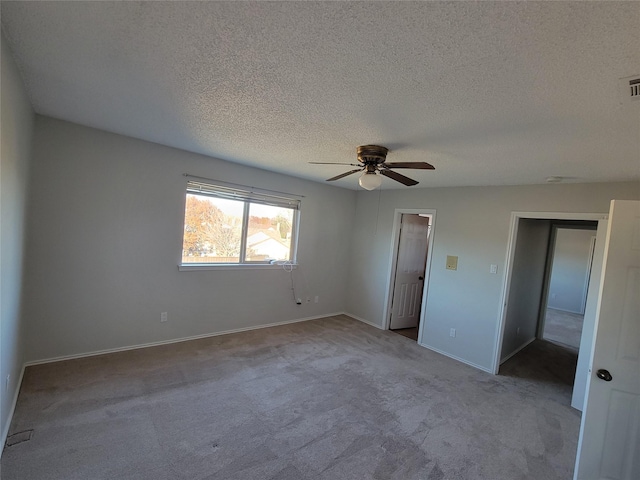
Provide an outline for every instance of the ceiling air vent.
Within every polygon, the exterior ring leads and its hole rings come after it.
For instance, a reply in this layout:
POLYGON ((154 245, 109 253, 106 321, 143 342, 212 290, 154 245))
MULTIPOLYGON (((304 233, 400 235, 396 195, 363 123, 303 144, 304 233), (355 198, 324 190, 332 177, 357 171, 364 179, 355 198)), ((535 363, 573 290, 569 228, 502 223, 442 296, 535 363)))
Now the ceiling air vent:
POLYGON ((629 80, 630 94, 631 98, 635 100, 640 99, 640 78, 634 78, 636 79, 629 80))
POLYGON ((640 75, 634 75, 618 79, 618 100, 621 105, 627 105, 635 107, 640 107, 640 75))

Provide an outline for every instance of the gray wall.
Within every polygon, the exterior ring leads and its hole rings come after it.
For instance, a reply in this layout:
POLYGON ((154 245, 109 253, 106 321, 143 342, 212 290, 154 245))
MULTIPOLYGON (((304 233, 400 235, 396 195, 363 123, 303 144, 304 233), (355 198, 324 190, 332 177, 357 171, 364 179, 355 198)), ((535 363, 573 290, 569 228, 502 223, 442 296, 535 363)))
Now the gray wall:
POLYGON ((589 270, 589 263, 591 251, 591 239, 597 233, 593 230, 587 230, 568 228, 557 228, 548 297, 548 307, 574 313, 583 314, 583 302, 586 295, 586 283, 589 270))
POLYGON ((344 311, 351 240, 350 230, 354 219, 355 192, 242 166, 37 115, 34 147, 26 279, 27 359, 32 361, 187 337, 335 313, 344 311), (319 303, 294 304, 288 273, 281 269, 269 270, 178 271, 181 251, 186 179, 184 173, 306 196, 302 200, 298 256, 300 268, 294 271, 298 296, 320 296, 319 303), (169 322, 160 323, 160 312, 168 312, 169 322))
POLYGON ((355 192, 238 165, 45 117, 36 117, 29 196, 28 235, 23 299, 24 333, 20 333, 17 310, 9 323, 5 323, 5 296, 18 308, 23 215, 31 115, 15 69, 6 66, 3 52, 2 196, 3 244, 3 278, 2 371, 18 372, 23 360, 31 361, 143 344, 346 311, 366 321, 382 326, 391 264, 392 227, 395 208, 436 209, 432 265, 426 296, 424 345, 484 369, 491 370, 499 318, 511 211, 523 211, 607 213, 610 199, 639 199, 639 183, 406 189, 377 192, 355 192), (296 306, 291 299, 288 274, 280 270, 254 270, 178 272, 184 202, 185 172, 226 181, 303 194, 299 249, 300 268, 295 271, 299 297, 320 295, 320 302, 296 306), (445 270, 446 255, 459 255, 458 271, 445 270), (5 210, 17 227, 5 233, 5 210), (167 310, 170 321, 160 324, 159 313, 167 310), (5 176, 5 165, 15 165, 15 173, 5 176), (498 274, 489 274, 489 264, 498 264, 498 274), (449 337, 449 328, 457 328, 456 338, 449 337), (19 348, 26 337, 25 354, 19 348))
POLYGON ((428 347, 487 370, 492 370, 501 307, 511 215, 512 211, 533 212, 608 213, 610 199, 640 199, 640 183, 611 183, 607 184, 567 184, 502 187, 414 188, 382 191, 379 214, 377 210, 378 192, 358 192, 352 243, 357 247, 352 254, 347 311, 358 317, 382 327, 390 264, 393 220, 395 208, 436 209, 431 270, 426 297, 424 342, 428 347), (445 270, 446 255, 459 255, 458 271, 445 270), (489 274, 490 263, 498 265, 498 274, 489 274), (455 339, 449 336, 449 328, 457 328, 455 339))
POLYGON ((551 220, 520 219, 518 223, 517 241, 513 261, 512 274, 508 298, 501 354, 501 362, 511 356, 536 338, 537 328, 540 310, 551 227, 551 220))
POLYGON ((0 208, 0 357, 0 415, 1 441, 3 446, 9 426, 11 411, 17 393, 18 383, 24 359, 24 334, 20 308, 23 277, 23 260, 28 177, 34 118, 33 113, 19 74, 3 35, 0 39, 1 49, 1 101, 0 208), (10 379, 7 387, 6 382, 8 374, 10 379))

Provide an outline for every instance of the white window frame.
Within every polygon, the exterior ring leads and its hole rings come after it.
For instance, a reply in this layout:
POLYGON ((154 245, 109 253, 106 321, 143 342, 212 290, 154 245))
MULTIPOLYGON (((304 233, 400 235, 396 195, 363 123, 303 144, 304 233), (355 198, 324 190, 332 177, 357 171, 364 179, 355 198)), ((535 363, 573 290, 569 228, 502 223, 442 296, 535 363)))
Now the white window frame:
MULTIPOLYGON (((183 243, 181 245, 180 263, 178 267, 180 271, 207 270, 228 270, 257 268, 264 269, 281 269, 283 264, 297 266, 296 259, 301 197, 296 195, 260 189, 192 176, 185 174, 185 176, 192 178, 187 181, 185 196, 185 203, 187 194, 206 196, 244 202, 241 240, 240 249, 240 261, 236 263, 190 263, 182 263, 182 251, 183 243), (290 259, 285 261, 281 260, 275 261, 245 261, 250 203, 293 209, 290 249, 290 259)), ((184 240, 184 224, 185 218, 184 215, 182 225, 183 230, 182 243, 184 240)))

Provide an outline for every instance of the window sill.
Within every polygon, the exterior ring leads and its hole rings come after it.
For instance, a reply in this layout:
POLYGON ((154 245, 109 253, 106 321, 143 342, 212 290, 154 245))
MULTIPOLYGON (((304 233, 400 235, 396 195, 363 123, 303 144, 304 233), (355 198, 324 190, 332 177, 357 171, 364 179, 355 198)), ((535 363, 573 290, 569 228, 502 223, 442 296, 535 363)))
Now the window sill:
POLYGON ((287 263, 286 265, 278 264, 261 264, 258 263, 254 264, 182 264, 178 265, 178 271, 197 271, 220 270, 256 270, 283 269, 283 267, 296 269, 298 265, 297 263, 287 263))

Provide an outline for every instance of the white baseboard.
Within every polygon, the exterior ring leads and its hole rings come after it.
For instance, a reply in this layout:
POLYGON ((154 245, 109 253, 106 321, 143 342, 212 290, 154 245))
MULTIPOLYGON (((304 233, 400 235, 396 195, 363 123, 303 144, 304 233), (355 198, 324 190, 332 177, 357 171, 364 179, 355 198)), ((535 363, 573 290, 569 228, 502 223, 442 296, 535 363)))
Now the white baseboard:
POLYGON ((493 374, 493 372, 488 368, 474 363, 446 352, 430 346, 423 343, 419 343, 419 345, 425 348, 465 364, 485 372, 493 374))
MULTIPOLYGON (((418 345, 455 360, 491 374, 492 372, 491 370, 483 366, 474 363, 467 360, 448 353, 419 342, 418 341, 418 345)), ((372 326, 381 330, 386 330, 379 325, 359 317, 350 313, 345 312, 344 314, 355 319, 364 323, 372 326)))
POLYGON ((25 362, 22 367, 14 396, 6 423, 2 429, 2 433, 0 451, 0 457, 2 454, 2 446, 5 445, 14 414, 26 367, 31 366, 68 360, 138 349, 170 344, 211 337, 254 330, 296 323, 323 318, 344 314, 342 312, 338 312, 323 315, 307 317, 291 320, 255 326, 247 327, 180 338, 116 348, 102 350, 62 356, 25 362))
MULTIPOLYGON (((448 353, 419 342, 418 341, 418 345, 455 360, 491 374, 492 372, 491 370, 483 366, 474 363, 467 360, 448 353)), ((359 317, 350 313, 345 312, 344 314, 359 321, 379 329, 384 331, 385 329, 379 325, 359 317)))
POLYGON ((547 306, 547 309, 550 310, 555 310, 561 312, 573 314, 578 315, 584 315, 584 312, 580 312, 564 309, 556 307, 547 306))
POLYGON ((2 429, 2 436, 0 439, 2 442, 0 446, 0 457, 4 449, 8 435, 9 431, 15 411, 19 394, 25 371, 25 365, 23 365, 21 370, 9 412, 6 423, 2 429))
POLYGON ((534 341, 536 340, 536 337, 534 337, 524 343, 519 347, 503 359, 500 360, 500 365, 501 365, 512 357, 514 356, 534 341))
POLYGON ((359 321, 384 331, 384 328, 377 324, 373 322, 369 321, 350 313, 346 312, 343 313, 343 314, 352 318, 359 321))
POLYGON ((290 320, 260 325, 203 334, 167 340, 114 348, 49 358, 39 360, 29 361, 24 364, 23 371, 25 367, 68 360, 94 356, 120 352, 125 351, 158 346, 188 341, 217 336, 243 332, 248 331, 272 327, 302 322, 339 315, 343 312, 332 313, 290 320))

